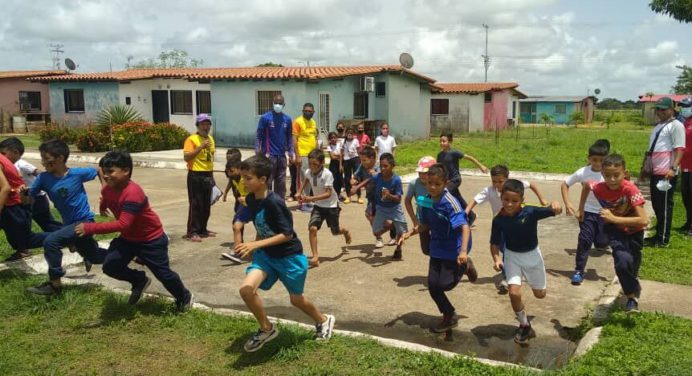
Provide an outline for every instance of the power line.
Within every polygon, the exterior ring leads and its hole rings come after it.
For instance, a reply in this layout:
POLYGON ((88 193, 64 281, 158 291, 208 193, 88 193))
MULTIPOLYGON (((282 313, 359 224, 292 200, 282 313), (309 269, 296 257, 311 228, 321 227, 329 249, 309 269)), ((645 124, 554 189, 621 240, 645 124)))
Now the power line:
POLYGON ((489 27, 486 23, 481 26, 485 29, 485 53, 486 54, 482 55, 484 64, 485 72, 485 78, 484 82, 487 82, 487 75, 490 64, 490 57, 488 54, 488 31, 489 27))
POLYGON ((60 62, 61 62, 62 53, 65 53, 62 49, 65 45, 58 43, 54 44, 48 44, 49 50, 52 54, 53 68, 56 70, 61 70, 60 62))

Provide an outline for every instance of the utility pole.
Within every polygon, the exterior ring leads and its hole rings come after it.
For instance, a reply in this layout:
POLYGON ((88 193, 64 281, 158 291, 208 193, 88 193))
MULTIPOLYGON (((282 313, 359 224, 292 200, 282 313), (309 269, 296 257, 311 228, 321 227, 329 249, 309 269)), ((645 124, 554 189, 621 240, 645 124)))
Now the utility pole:
POLYGON ((47 46, 51 48, 50 49, 49 51, 53 54, 52 56, 53 66, 55 70, 61 70, 60 64, 61 60, 61 55, 65 51, 61 49, 65 46, 62 44, 57 43, 55 44, 50 44, 47 46))
POLYGON ((485 72, 485 81, 483 82, 487 82, 488 71, 490 64, 490 57, 488 54, 488 32, 489 26, 485 24, 481 24, 485 30, 485 53, 486 54, 482 55, 484 64, 485 72))

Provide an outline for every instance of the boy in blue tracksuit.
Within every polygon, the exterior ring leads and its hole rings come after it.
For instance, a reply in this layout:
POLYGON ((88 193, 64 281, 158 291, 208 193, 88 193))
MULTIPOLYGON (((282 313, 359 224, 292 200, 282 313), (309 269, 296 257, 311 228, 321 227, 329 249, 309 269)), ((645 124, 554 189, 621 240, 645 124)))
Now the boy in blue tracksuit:
POLYGON ((285 104, 283 96, 279 94, 274 96, 272 109, 261 116, 257 128, 255 148, 257 154, 265 156, 272 162, 271 178, 269 182, 269 189, 273 191, 282 199, 286 199, 286 173, 287 165, 286 152, 292 162, 295 157, 293 139, 292 119, 287 115, 283 111, 285 104))

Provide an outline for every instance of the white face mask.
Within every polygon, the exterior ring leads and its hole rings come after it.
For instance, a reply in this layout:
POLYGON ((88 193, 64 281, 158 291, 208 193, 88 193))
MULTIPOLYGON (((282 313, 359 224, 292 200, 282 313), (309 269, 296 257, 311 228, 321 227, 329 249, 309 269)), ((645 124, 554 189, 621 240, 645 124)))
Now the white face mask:
POLYGON ((280 104, 273 104, 273 111, 277 113, 281 113, 283 109, 284 105, 280 104))
POLYGON ((692 107, 683 107, 680 109, 680 113, 684 118, 688 118, 692 116, 692 107))

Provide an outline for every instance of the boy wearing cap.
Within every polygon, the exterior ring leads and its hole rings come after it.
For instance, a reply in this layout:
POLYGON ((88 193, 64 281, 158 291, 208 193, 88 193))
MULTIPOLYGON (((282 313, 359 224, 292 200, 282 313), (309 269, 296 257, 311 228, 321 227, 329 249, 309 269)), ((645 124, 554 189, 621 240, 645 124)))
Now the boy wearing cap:
POLYGON ((213 168, 215 148, 215 142, 210 133, 212 122, 211 116, 207 114, 199 114, 196 118, 197 132, 186 139, 184 143, 184 158, 188 168, 187 183, 189 206, 186 239, 193 242, 200 242, 203 237, 214 237, 216 233, 207 229, 207 225, 210 214, 212 189, 215 185, 213 174, 213 168))
MULTIPOLYGON (((412 221, 413 225, 412 234, 419 233, 419 228, 420 224, 418 219, 419 213, 418 214, 419 208, 417 207, 415 212, 414 210, 412 202, 415 198, 417 201, 420 197, 425 198, 428 194, 427 187, 428 169, 437 162, 432 156, 423 156, 418 162, 416 170, 418 177, 409 182, 404 201, 404 205, 408 214, 412 221)), ((420 233, 420 243, 422 252, 427 255, 429 254, 429 242, 430 240, 429 233, 420 233)))

